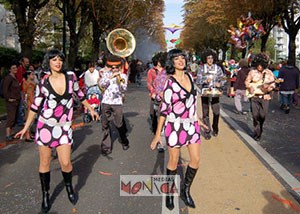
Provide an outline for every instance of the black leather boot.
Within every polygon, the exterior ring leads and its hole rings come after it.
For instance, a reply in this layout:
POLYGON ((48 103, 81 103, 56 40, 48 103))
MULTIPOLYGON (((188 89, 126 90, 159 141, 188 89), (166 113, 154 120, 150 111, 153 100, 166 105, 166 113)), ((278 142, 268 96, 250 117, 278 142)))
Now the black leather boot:
MULTIPOLYGON (((172 195, 167 195, 166 198, 166 206, 169 210, 173 210, 174 208, 174 196, 172 195)), ((177 169, 173 170, 169 170, 167 167, 167 175, 176 175, 177 173, 177 169)), ((168 186, 171 188, 173 186, 169 184, 168 186)))
POLYGON ((194 169, 189 166, 188 165, 186 172, 184 183, 184 186, 181 191, 181 197, 184 202, 186 206, 193 208, 195 208, 195 205, 193 200, 190 194, 190 188, 192 184, 194 178, 196 174, 198 169, 194 169))
POLYGON ((62 173, 64 180, 66 188, 66 190, 68 194, 69 201, 74 205, 77 203, 77 197, 73 189, 72 182, 72 171, 70 172, 63 172, 62 170, 62 173))
POLYGON ((47 173, 39 173, 40 179, 42 190, 42 199, 41 212, 44 213, 48 213, 51 207, 49 195, 50 183, 50 172, 45 172, 47 173))

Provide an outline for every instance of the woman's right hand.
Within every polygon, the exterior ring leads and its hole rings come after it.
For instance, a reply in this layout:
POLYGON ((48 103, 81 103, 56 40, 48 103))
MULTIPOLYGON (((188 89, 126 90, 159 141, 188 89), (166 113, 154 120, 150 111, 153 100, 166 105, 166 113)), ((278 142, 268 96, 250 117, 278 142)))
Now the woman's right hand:
POLYGON ((25 134, 27 131, 24 127, 22 130, 17 133, 16 133, 14 137, 17 138, 18 138, 22 139, 25 134))
POLYGON ((163 146, 161 139, 161 137, 160 136, 156 136, 156 134, 152 141, 150 147, 152 150, 156 149, 158 143, 159 143, 163 146))

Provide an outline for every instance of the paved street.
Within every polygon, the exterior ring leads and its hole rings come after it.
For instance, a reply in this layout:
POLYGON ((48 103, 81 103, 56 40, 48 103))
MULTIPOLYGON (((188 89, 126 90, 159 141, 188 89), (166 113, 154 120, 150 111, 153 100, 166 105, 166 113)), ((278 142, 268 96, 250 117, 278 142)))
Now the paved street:
MULTIPOLYGON (((264 130, 261 141, 257 143, 262 146, 269 154, 281 164, 293 175, 299 180, 300 180, 300 120, 300 109, 292 107, 290 113, 286 114, 282 111, 279 108, 278 96, 275 93, 273 101, 271 100, 268 114, 264 126, 264 130)), ((252 135, 253 125, 251 112, 246 115, 238 115, 234 113, 235 108, 234 105, 234 98, 230 98, 224 95, 221 100, 222 106, 222 110, 226 112, 246 133, 252 135)), ((245 103, 245 109, 249 109, 249 103, 245 103)))
MULTIPOLYGON (((117 214, 122 213, 206 213, 210 214, 219 213, 262 213, 266 214, 283 213, 295 213, 291 207, 283 204, 278 200, 283 199, 298 207, 298 203, 291 197, 292 190, 286 185, 287 190, 277 181, 278 175, 272 171, 266 169, 255 152, 248 148, 234 130, 221 119, 220 124, 220 135, 208 141, 203 140, 201 152, 201 165, 193 186, 192 193, 197 205, 197 209, 187 209, 181 200, 175 199, 175 209, 171 212, 167 212, 161 197, 121 197, 119 187, 120 175, 139 175, 162 174, 165 167, 165 161, 167 154, 150 151, 149 146, 152 136, 149 127, 148 111, 149 107, 148 95, 143 78, 144 87, 138 88, 131 84, 126 95, 124 110, 129 132, 130 147, 129 151, 123 151, 114 131, 114 144, 113 153, 107 157, 101 155, 99 149, 101 134, 100 123, 92 122, 81 127, 77 127, 74 132, 75 143, 72 158, 74 169, 74 177, 73 182, 76 190, 79 194, 79 202, 73 207, 69 202, 65 191, 57 158, 53 159, 51 167, 51 186, 50 191, 53 204, 50 213, 117 214)), ((41 193, 38 172, 38 153, 37 146, 32 143, 17 141, 10 145, 4 146, 4 135, 1 135, 0 164, 0 213, 10 214, 21 213, 40 213, 41 193)), ((299 149, 299 145, 295 145, 300 138, 299 121, 299 109, 292 109, 290 114, 286 115, 279 111, 276 102, 271 105, 262 140, 259 144, 294 175, 300 172, 298 159, 296 153, 299 149)), ((252 128, 251 117, 237 115, 233 112, 233 99, 222 96, 222 110, 227 114, 247 133, 251 133, 252 128)), ((188 152, 183 148, 178 170, 181 177, 188 160, 188 152)), ((82 120, 82 115, 75 119, 75 124, 80 124, 82 120)), ((4 134, 4 120, 0 125, 0 130, 4 134)))

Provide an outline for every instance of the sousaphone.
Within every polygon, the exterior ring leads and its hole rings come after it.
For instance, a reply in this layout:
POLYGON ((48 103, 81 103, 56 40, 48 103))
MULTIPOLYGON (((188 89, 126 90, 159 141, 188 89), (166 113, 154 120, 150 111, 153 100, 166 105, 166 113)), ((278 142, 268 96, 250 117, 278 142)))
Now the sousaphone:
POLYGON ((136 45, 136 41, 132 33, 129 31, 125 29, 121 28, 116 28, 118 29, 115 29, 109 33, 106 39, 106 43, 107 47, 111 54, 116 55, 122 57, 126 57, 130 55, 134 52, 136 45))

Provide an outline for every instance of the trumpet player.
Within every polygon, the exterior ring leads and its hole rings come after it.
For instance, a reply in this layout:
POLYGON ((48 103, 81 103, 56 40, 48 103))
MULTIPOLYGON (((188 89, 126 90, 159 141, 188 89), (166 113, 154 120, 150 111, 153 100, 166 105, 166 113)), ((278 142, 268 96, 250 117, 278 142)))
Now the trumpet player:
POLYGON ((129 142, 126 135, 127 130, 125 122, 123 118, 123 95, 127 88, 127 76, 121 72, 122 60, 120 57, 113 55, 107 58, 106 66, 103 72, 102 78, 100 79, 99 86, 104 89, 103 97, 102 102, 102 130, 103 136, 101 142, 101 150, 102 154, 106 156, 112 152, 112 148, 111 135, 109 126, 109 122, 112 118, 112 120, 119 133, 123 150, 127 150, 129 147, 129 142))

